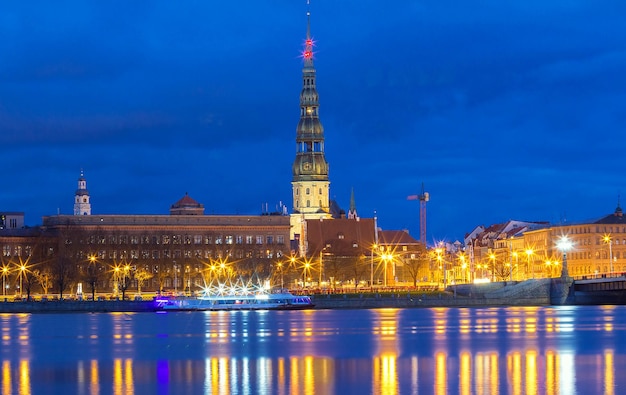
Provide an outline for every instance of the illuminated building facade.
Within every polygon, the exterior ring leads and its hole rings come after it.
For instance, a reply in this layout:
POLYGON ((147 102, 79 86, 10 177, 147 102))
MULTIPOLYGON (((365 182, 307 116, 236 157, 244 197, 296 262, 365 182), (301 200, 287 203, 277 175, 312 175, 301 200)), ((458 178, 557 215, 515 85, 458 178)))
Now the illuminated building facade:
POLYGON ((112 270, 123 266, 129 270, 130 289, 138 290, 138 281, 134 275, 138 270, 147 274, 141 289, 148 291, 155 291, 161 289, 196 290, 211 280, 225 279, 235 274, 244 278, 268 278, 272 263, 290 254, 289 237, 289 217, 277 215, 246 216, 242 215, 202 215, 202 206, 186 195, 171 207, 171 215, 65 215, 45 216, 42 227, 0 231, 0 246, 2 264, 11 270, 10 291, 15 288, 15 270, 21 262, 28 262, 28 270, 58 270, 55 264, 63 259, 72 266, 72 282, 84 281, 83 273, 90 263, 97 265, 99 272, 99 292, 110 291, 114 281, 112 270))

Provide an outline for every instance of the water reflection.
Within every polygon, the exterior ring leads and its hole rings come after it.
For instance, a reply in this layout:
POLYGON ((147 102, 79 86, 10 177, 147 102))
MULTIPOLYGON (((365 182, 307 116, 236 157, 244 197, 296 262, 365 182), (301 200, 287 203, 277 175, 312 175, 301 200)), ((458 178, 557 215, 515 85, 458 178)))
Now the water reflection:
POLYGON ((626 369, 626 345, 622 340, 626 331, 626 306, 600 307, 447 309, 394 309, 286 312, 229 312, 157 314, 0 315, 2 346, 0 353, 2 369, 0 388, 3 394, 27 394, 45 392, 59 392, 83 394, 178 393, 255 394, 373 393, 396 394, 408 393, 513 394, 616 393, 615 388, 626 386, 626 378, 615 373, 626 369))

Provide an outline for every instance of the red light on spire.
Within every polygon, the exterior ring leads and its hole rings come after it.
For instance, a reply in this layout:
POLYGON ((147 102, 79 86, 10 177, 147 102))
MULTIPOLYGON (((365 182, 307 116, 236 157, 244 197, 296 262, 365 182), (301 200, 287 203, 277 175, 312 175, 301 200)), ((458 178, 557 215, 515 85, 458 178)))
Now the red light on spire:
POLYGON ((306 39, 306 42, 305 42, 307 46, 313 46, 313 40, 309 38, 310 39, 306 39))
POLYGON ((313 56, 313 52, 309 50, 305 50, 303 53, 303 58, 306 59, 311 59, 313 56))

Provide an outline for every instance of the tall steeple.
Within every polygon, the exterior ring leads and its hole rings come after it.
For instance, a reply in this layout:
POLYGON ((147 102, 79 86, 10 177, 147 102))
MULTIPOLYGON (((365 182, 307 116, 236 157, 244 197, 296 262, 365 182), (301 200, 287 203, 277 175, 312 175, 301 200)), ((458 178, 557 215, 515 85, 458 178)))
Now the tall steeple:
POLYGON ((91 215, 91 208, 89 192, 86 186, 86 180, 82 168, 78 182, 78 187, 75 193, 74 210, 74 215, 91 215))
POLYGON ((322 219, 331 218, 329 200, 329 167, 324 154, 324 131, 319 118, 319 100, 316 88, 316 71, 313 61, 314 54, 313 50, 314 42, 311 36, 310 21, 310 13, 307 8, 307 27, 305 45, 302 55, 304 63, 302 71, 303 85, 300 95, 300 118, 296 132, 296 156, 292 167, 293 175, 292 181, 293 211, 291 223, 292 227, 292 238, 298 233, 301 239, 305 236, 304 219, 322 219))
POLYGON ((351 194, 350 203, 350 207, 348 213, 348 219, 358 219, 358 215, 356 210, 356 206, 354 194, 354 190, 352 187, 351 194))

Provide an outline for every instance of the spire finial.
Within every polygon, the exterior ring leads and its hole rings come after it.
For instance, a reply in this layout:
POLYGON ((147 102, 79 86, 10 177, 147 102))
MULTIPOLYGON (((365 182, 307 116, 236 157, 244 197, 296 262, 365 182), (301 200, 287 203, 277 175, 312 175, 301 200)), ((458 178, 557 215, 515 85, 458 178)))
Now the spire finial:
POLYGON ((302 56, 304 57, 305 67, 313 67, 313 41, 311 37, 310 26, 310 7, 309 9, 310 4, 309 0, 307 0, 307 27, 305 43, 305 48, 302 56))

